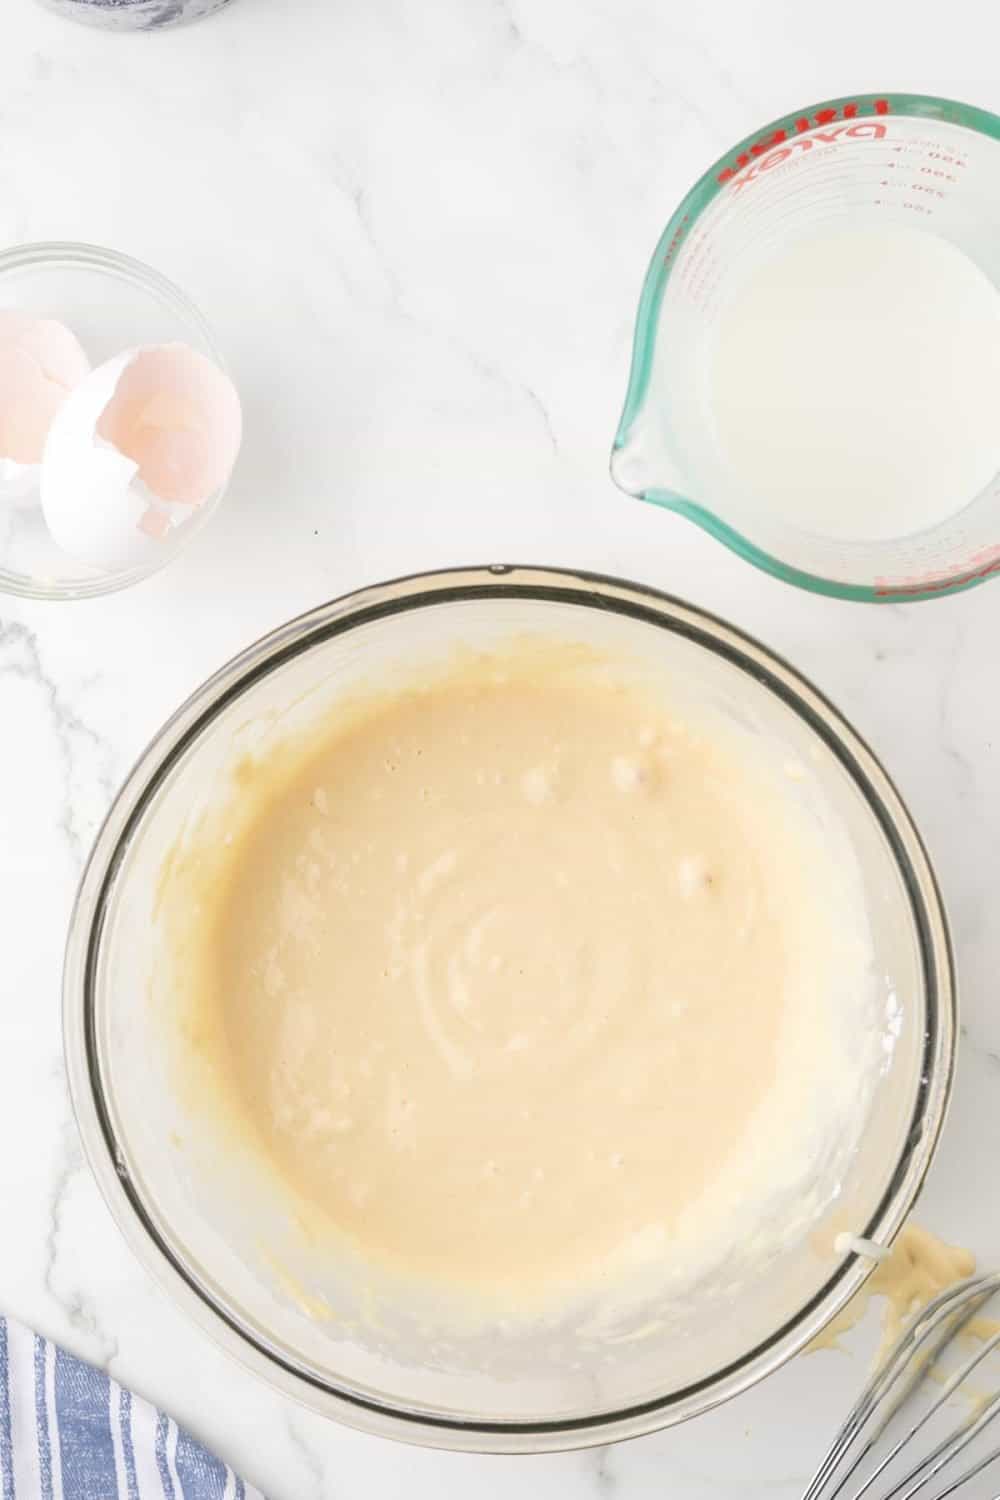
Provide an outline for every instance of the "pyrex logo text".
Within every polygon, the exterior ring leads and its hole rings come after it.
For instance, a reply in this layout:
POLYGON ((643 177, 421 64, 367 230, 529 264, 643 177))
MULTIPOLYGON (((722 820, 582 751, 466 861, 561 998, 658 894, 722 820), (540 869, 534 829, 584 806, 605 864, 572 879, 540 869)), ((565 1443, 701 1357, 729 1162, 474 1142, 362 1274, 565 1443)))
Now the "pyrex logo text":
MULTIPOLYGON (((834 143, 843 136, 860 139, 880 139, 886 135, 886 126, 876 119, 858 118, 859 105, 855 102, 837 108, 829 107, 818 110, 811 116, 801 116, 775 129, 767 136, 754 143, 718 174, 717 181, 721 184, 730 183, 739 190, 763 172, 774 168, 798 152, 809 151, 814 145, 834 143)), ((873 104, 875 115, 884 115, 890 112, 889 100, 877 99, 873 104)))

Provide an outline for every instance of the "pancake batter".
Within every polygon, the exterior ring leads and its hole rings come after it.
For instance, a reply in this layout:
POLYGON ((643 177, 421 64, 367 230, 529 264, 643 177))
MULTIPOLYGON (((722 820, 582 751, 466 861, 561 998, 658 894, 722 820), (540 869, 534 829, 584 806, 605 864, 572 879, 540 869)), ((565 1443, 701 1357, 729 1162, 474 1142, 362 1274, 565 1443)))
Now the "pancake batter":
POLYGON ((373 699, 325 727, 292 760, 251 766, 240 781, 243 828, 226 852, 196 959, 198 1041, 220 1087, 282 1181, 367 1262, 439 1285, 518 1297, 614 1278, 643 1265, 700 1264, 710 1244, 719 1252, 779 1194, 799 1192, 828 1133, 857 1114, 856 1077, 845 1061, 841 999, 857 1007, 869 953, 845 875, 791 795, 792 781, 722 735, 678 717, 655 695, 584 654, 539 647, 457 665, 414 689, 373 699))

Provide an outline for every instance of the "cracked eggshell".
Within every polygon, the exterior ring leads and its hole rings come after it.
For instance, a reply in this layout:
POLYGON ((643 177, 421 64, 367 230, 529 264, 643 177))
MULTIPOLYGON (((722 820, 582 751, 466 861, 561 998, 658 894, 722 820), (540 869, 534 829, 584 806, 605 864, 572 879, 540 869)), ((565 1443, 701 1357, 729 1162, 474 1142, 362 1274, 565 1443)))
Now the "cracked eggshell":
POLYGON ((231 381, 208 359, 185 344, 127 350, 94 370, 59 410, 46 442, 41 474, 41 499, 44 518, 54 540, 68 554, 105 572, 156 563, 163 547, 197 508, 217 496, 229 477, 241 442, 240 402, 231 381))
POLYGON ((33 495, 38 486, 40 461, 51 423, 72 389, 89 374, 90 362, 71 330, 55 320, 37 318, 12 309, 0 309, 0 501, 15 501, 33 495))

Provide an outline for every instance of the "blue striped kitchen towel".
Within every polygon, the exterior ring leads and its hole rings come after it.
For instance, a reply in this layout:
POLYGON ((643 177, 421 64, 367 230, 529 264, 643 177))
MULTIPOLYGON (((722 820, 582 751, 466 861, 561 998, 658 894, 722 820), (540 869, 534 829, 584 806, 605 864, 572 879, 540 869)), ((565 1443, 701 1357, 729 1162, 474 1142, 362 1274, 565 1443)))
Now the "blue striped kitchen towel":
POLYGON ((263 1500, 262 1496, 164 1414, 117 1384, 105 1373, 81 1361, 11 1319, 0 1317, 0 1500, 263 1500))

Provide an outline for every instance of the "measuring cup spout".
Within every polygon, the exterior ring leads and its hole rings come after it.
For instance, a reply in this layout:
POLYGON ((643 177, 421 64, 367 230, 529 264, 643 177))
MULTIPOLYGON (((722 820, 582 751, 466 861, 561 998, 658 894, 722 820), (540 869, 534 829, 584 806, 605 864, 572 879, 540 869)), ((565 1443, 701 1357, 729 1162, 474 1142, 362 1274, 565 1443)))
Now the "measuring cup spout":
POLYGON ((661 424, 643 421, 641 416, 625 429, 623 424, 616 437, 610 460, 611 476, 620 489, 635 497, 654 500, 661 505, 680 507, 691 503, 683 470, 664 437, 661 424))

